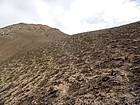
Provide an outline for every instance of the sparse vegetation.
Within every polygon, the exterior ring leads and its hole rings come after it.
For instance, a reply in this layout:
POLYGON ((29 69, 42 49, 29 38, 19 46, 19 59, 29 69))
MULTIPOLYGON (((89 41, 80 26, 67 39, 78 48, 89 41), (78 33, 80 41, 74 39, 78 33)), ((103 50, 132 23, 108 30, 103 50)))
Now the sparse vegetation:
POLYGON ((92 32, 80 33, 76 35, 69 36, 56 29, 51 28, 46 26, 21 24, 10 26, 0 30, 0 32, 8 29, 8 36, 4 35, 0 36, 0 55, 0 105, 67 105, 140 105, 140 70, 140 59, 140 22, 136 22, 131 24, 119 27, 97 31, 92 32))

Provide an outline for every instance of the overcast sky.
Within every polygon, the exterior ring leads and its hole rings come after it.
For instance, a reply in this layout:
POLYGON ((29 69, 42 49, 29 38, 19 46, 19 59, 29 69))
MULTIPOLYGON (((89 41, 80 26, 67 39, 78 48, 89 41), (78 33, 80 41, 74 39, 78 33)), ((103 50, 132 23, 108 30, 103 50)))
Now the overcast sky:
POLYGON ((0 0, 0 27, 3 27, 8 25, 17 23, 21 22, 28 23, 43 24, 47 25, 51 27, 58 28, 62 31, 66 33, 70 34, 88 31, 91 31, 105 28, 117 26, 137 21, 140 21, 140 0, 0 0))

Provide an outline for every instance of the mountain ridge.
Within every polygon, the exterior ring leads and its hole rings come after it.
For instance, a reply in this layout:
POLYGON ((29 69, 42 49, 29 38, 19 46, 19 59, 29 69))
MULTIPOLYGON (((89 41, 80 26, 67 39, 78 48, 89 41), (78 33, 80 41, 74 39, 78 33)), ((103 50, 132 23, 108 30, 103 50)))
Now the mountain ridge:
MULTIPOLYGON (((10 57, 6 57, 0 64, 0 103, 3 105, 65 105, 129 105, 140 105, 140 81, 140 64, 140 22, 136 22, 130 24, 119 27, 111 28, 103 30, 80 33, 72 36, 65 34, 59 30, 51 28, 42 34, 42 31, 36 32, 23 32, 16 34, 14 38, 24 36, 14 43, 13 39, 9 39, 4 42, 0 43, 1 47, 8 43, 7 42, 11 41, 6 47, 10 49, 15 48, 15 45, 21 43, 21 39, 28 44, 24 44, 16 49, 21 51, 14 52, 10 57), (12 47, 7 47, 10 43, 12 47), (31 47, 28 47, 30 43, 31 47)), ((0 51, 4 51, 6 52, 4 46, 0 51)), ((6 35, 6 38, 11 36, 10 35, 6 35)), ((0 39, 3 40, 3 36, 1 36, 0 39)), ((7 52, 9 55, 9 50, 7 52)), ((2 53, 0 52, 0 56, 2 53)), ((3 55, 4 57, 7 55, 3 55)))
POLYGON ((38 25, 30 24, 18 23, 20 24, 16 24, 8 26, 4 28, 0 29, 0 42, 2 51, 1 49, 0 52, 0 63, 1 61, 1 60, 5 59, 4 56, 10 57, 11 56, 19 51, 23 48, 25 48, 25 50, 28 50, 28 46, 30 50, 31 47, 36 47, 43 43, 46 43, 52 41, 50 40, 55 40, 60 38, 58 37, 64 37, 65 35, 65 34, 61 32, 61 35, 57 36, 56 34, 60 34, 60 31, 58 29, 49 27, 49 26, 37 24, 38 25), (52 33, 54 34, 51 34, 52 33))

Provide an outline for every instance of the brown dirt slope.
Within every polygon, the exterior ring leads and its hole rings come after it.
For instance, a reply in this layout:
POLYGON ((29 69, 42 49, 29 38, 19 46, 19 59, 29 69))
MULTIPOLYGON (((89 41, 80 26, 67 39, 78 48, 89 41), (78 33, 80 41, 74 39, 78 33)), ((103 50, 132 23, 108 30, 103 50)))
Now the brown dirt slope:
POLYGON ((25 52, 32 49, 36 48, 40 46, 42 46, 42 44, 52 41, 56 40, 54 39, 59 39, 65 36, 64 33, 60 32, 58 29, 55 29, 48 26, 37 24, 38 25, 30 24, 18 23, 20 24, 16 24, 0 29, 0 62, 1 62, 14 55, 17 53, 23 52, 23 51, 25 52), (50 36, 47 35, 49 34, 50 36), (61 33, 61 36, 60 34, 61 33))
MULTIPOLYGON (((45 32, 44 36, 40 40, 41 33, 32 32, 27 33, 22 32, 18 37, 25 36, 21 38, 27 42, 30 33, 30 38, 33 42, 37 44, 33 47, 28 48, 28 44, 26 45, 28 50, 23 51, 25 47, 21 46, 20 51, 7 58, 1 62, 0 67, 0 101, 1 105, 140 105, 140 22, 130 24, 119 27, 108 29, 90 32, 81 33, 76 35, 71 36, 65 35, 58 30, 54 29, 49 29, 45 32), (36 46, 41 42, 40 46, 36 46), (45 38, 45 40, 41 41, 45 38)), ((0 45, 6 44, 10 42, 3 42, 2 43, 3 39, 1 39, 0 45)), ((2 48, 0 51, 2 52, 6 48, 2 48)), ((12 49, 14 42, 11 43, 12 49)), ((20 40, 15 37, 14 40, 20 40)), ((6 36, 7 39, 11 36, 6 36)), ((21 39, 18 43, 20 44, 21 39)))

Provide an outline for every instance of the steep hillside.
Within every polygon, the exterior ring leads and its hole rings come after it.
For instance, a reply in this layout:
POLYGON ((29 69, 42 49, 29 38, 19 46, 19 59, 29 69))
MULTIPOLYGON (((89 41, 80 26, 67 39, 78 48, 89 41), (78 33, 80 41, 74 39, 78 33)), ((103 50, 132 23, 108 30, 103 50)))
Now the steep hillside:
POLYGON ((40 46, 42 46, 42 44, 52 41, 54 41, 56 39, 60 39, 65 36, 65 34, 61 32, 57 29, 52 28, 44 25, 40 25, 28 24, 20 23, 18 24, 17 24, 5 27, 5 28, 0 29, 0 62, 1 62, 12 56, 17 53, 23 52, 23 51, 25 52, 32 49, 36 48, 40 46))
POLYGON ((4 36, 1 36, 0 46, 8 46, 6 47, 0 47, 0 54, 4 60, 1 60, 0 69, 0 103, 3 105, 140 105, 140 22, 136 22, 131 24, 119 27, 108 29, 90 32, 81 33, 74 35, 70 36, 66 35, 58 30, 46 27, 46 31, 40 32, 37 30, 32 29, 26 32, 26 26, 30 26, 25 24, 25 28, 17 29, 16 33, 20 32, 20 34, 12 34, 4 36), (12 49, 13 54, 10 55, 9 49, 12 49), (15 49, 16 44, 22 44, 15 49), (8 54, 10 57, 5 56, 8 54), (27 41, 29 43, 23 43, 27 41))

